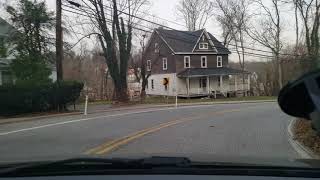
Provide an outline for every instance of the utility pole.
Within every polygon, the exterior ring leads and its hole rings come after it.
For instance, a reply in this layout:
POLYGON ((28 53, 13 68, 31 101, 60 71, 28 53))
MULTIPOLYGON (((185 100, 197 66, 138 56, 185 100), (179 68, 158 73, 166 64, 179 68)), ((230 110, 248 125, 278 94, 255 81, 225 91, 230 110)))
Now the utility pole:
POLYGON ((61 27, 62 21, 62 5, 61 0, 56 0, 56 65, 57 77, 57 81, 60 82, 63 78, 63 71, 62 67, 63 55, 63 38, 62 25, 61 27))

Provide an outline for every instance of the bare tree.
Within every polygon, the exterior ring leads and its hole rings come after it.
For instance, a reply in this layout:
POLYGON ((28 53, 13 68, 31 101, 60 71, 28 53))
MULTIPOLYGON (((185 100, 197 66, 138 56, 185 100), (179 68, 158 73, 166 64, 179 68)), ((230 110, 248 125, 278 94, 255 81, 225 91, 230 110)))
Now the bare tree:
POLYGON ((318 66, 319 64, 319 53, 320 47, 319 40, 319 36, 320 14, 320 2, 317 0, 296 0, 296 4, 303 22, 304 29, 305 33, 305 41, 307 48, 307 53, 309 57, 308 60, 305 65, 308 70, 310 70, 318 66))
POLYGON ((204 28, 204 27, 207 22, 207 21, 213 13, 213 4, 211 1, 207 0, 180 0, 179 3, 176 8, 177 8, 178 13, 177 15, 183 19, 185 23, 185 24, 189 31, 193 31, 198 30, 204 28))
MULTIPOLYGON (((244 37, 248 27, 247 22, 249 21, 250 17, 248 9, 250 4, 248 0, 230 0, 228 1, 216 0, 216 6, 221 13, 221 14, 217 16, 217 19, 221 25, 223 29, 224 43, 227 47, 230 42, 234 42, 236 51, 238 56, 240 68, 244 71, 245 69, 245 62, 244 37)), ((243 86, 245 83, 245 73, 242 76, 243 86)))
POLYGON ((293 2, 295 10, 295 27, 296 33, 295 31, 296 35, 296 45, 295 43, 296 48, 298 47, 299 43, 299 24, 298 11, 298 7, 297 0, 293 0, 293 2))
POLYGON ((86 14, 84 18, 79 18, 78 26, 80 25, 84 33, 80 39, 81 40, 86 37, 89 37, 93 35, 97 35, 97 39, 100 44, 102 51, 108 67, 108 72, 113 80, 113 82, 115 89, 115 99, 124 102, 128 101, 127 86, 127 78, 128 62, 131 56, 132 40, 132 34, 133 28, 140 22, 135 17, 141 13, 140 9, 148 3, 148 0, 114 0, 110 1, 98 0, 82 0, 81 3, 74 3, 72 5, 76 7, 82 14, 86 14))
POLYGON ((261 7, 263 13, 262 14, 263 18, 259 20, 260 29, 256 28, 256 25, 252 25, 252 26, 248 31, 248 35, 254 40, 265 47, 271 50, 274 55, 276 67, 278 86, 279 90, 283 86, 282 71, 281 63, 279 58, 282 47, 281 39, 280 39, 282 31, 281 24, 281 18, 279 6, 279 1, 281 0, 269 0, 271 1, 271 5, 269 8, 265 3, 264 5, 265 1, 259 0, 255 0, 254 2, 261 7))

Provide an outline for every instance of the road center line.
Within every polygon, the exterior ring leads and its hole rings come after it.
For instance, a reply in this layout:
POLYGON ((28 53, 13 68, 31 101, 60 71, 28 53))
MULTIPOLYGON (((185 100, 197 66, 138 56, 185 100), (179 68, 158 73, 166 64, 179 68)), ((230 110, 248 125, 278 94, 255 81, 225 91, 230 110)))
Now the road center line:
POLYGON ((205 117, 209 117, 213 115, 226 114, 224 113, 237 112, 246 109, 253 108, 251 107, 247 107, 245 108, 233 109, 221 111, 205 114, 200 115, 186 118, 181 118, 169 121, 169 122, 164 123, 148 128, 138 131, 126 136, 104 143, 85 152, 85 154, 96 155, 98 155, 107 154, 120 147, 127 144, 132 141, 142 137, 149 134, 156 132, 164 128, 170 127, 178 124, 186 122, 200 119, 205 117))
POLYGON ((199 105, 195 106, 189 106, 174 108, 176 107, 163 108, 159 109, 155 109, 139 111, 124 113, 108 115, 94 117, 88 118, 78 119, 61 122, 48 124, 39 126, 35 126, 33 127, 20 129, 11 131, 5 132, 0 133, 0 136, 3 136, 11 134, 29 131, 56 126, 63 125, 67 124, 80 122, 85 121, 96 119, 112 117, 122 116, 135 114, 146 113, 150 112, 163 111, 179 109, 185 109, 192 108, 210 106, 214 106, 212 105, 199 105))

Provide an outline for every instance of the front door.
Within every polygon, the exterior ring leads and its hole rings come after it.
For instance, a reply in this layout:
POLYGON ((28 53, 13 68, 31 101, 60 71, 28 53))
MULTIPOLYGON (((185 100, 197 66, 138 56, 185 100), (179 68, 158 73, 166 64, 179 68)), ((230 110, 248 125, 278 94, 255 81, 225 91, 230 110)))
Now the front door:
POLYGON ((207 90, 207 78, 200 78, 199 81, 200 93, 205 93, 207 90))

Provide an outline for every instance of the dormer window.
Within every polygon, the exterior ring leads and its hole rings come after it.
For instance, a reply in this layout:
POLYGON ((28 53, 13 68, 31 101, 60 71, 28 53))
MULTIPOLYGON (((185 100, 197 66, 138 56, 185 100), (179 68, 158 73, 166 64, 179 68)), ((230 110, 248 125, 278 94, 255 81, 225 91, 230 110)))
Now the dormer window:
POLYGON ((199 49, 208 49, 208 43, 199 43, 199 49))
POLYGON ((160 44, 156 43, 154 45, 154 51, 155 53, 159 53, 159 45, 160 44))

